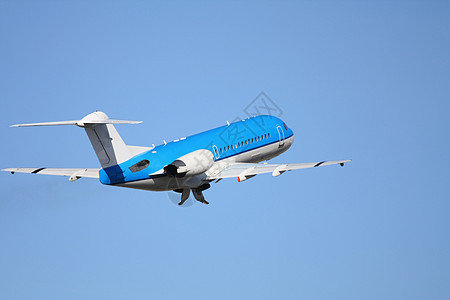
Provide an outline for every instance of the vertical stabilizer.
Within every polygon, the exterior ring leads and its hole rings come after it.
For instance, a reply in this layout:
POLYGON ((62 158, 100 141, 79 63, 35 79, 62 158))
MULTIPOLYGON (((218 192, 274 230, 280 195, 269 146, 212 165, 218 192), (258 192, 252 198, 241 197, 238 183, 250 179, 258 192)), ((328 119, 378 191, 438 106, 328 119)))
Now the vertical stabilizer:
POLYGON ((118 133, 113 124, 108 124, 106 120, 109 120, 105 113, 98 111, 88 115, 80 121, 77 125, 84 128, 97 155, 103 169, 119 164, 131 158, 132 156, 128 149, 128 148, 118 133))

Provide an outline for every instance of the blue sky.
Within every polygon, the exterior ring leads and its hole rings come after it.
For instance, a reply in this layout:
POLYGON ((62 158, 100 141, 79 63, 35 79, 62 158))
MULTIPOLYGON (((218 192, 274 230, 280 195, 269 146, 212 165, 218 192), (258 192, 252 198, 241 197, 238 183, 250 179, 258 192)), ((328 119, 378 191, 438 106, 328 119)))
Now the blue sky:
POLYGON ((353 162, 342 168, 334 166, 286 173, 277 178, 264 174, 243 182, 223 180, 204 193, 210 205, 195 204, 185 208, 176 207, 166 193, 139 191, 103 186, 95 180, 84 179, 71 183, 64 177, 0 173, 0 299, 275 299, 450 299, 450 263, 449 144, 450 114, 450 3, 446 1, 351 1, 241 2, 53 1, 0 1, 0 133, 2 137, 0 167, 96 167, 100 166, 84 132, 77 127, 9 128, 14 123, 78 119, 95 110, 103 110, 112 118, 143 120, 144 124, 119 126, 118 130, 127 144, 146 146, 207 130, 244 115, 244 109, 262 90, 281 108, 283 118, 297 136, 293 147, 273 162, 303 162, 352 158, 353 162))

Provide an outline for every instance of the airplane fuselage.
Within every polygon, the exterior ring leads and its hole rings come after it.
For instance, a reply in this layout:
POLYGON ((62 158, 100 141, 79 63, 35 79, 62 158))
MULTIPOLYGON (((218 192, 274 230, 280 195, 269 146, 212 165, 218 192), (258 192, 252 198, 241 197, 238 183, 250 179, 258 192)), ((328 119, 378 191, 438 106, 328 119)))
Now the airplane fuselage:
POLYGON ((294 140, 293 131, 279 118, 272 116, 262 115, 239 121, 194 135, 157 146, 124 162, 114 166, 100 170, 100 180, 103 184, 154 191, 163 191, 197 187, 210 181, 206 178, 221 166, 234 163, 255 163, 271 159, 286 151, 292 144, 294 140))

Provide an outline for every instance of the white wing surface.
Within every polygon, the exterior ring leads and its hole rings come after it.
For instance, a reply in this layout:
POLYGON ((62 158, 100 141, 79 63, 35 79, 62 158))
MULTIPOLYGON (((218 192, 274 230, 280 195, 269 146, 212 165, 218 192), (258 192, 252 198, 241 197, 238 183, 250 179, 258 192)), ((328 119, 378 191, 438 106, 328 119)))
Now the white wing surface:
POLYGON ((338 164, 342 166, 346 163, 350 162, 352 160, 341 160, 337 161, 326 161, 305 163, 283 164, 271 164, 249 163, 238 163, 229 165, 219 169, 212 173, 208 175, 207 179, 212 180, 226 178, 230 178, 237 177, 239 182, 243 181, 259 174, 268 173, 272 173, 273 176, 278 176, 287 171, 295 170, 299 169, 312 168, 322 166, 333 165, 338 164))
POLYGON ((95 168, 36 168, 10 168, 1 170, 4 171, 10 172, 13 174, 16 172, 23 173, 40 174, 49 175, 70 176, 69 181, 74 181, 82 177, 93 178, 99 178, 99 168, 93 169, 95 168))

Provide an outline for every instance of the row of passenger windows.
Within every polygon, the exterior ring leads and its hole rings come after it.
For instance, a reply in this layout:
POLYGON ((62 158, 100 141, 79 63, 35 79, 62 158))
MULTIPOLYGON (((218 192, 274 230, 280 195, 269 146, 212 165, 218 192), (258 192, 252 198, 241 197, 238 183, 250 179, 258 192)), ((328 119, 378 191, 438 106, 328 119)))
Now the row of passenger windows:
MULTIPOLYGON (((246 146, 255 142, 263 140, 271 137, 270 133, 265 133, 267 134, 262 135, 249 139, 227 146, 220 148, 220 153, 222 153, 239 147, 246 146)), ((131 172, 135 173, 144 169, 148 167, 150 163, 150 161, 146 159, 141 161, 140 161, 130 167, 129 168, 131 172)), ((218 154, 217 149, 216 147, 215 151, 217 155, 218 154)))
POLYGON ((240 147, 249 145, 255 142, 263 140, 271 137, 270 133, 266 133, 266 134, 249 139, 233 144, 220 148, 220 153, 222 153, 240 147))

